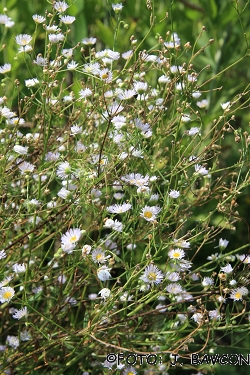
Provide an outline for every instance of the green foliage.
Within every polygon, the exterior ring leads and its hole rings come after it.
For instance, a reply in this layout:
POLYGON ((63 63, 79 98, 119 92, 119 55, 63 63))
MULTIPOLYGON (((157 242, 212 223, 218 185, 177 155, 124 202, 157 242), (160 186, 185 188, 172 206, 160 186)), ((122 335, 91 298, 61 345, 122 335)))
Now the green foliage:
MULTIPOLYGON (((249 352, 248 286, 249 282, 249 170, 249 34, 249 1, 175 1, 151 0, 123 1, 123 9, 115 11, 111 1, 74 0, 66 10, 58 9, 63 3, 7 0, 0 11, 16 23, 8 28, 1 17, 0 166, 0 245, 0 303, 1 326, 0 370, 6 374, 136 374, 176 374, 234 373, 234 369, 204 360, 203 356, 249 352), (128 355, 157 355, 157 362, 152 366, 145 362, 121 368, 115 362, 110 370, 106 360, 109 353, 128 355), (41 23, 35 23, 31 17, 36 14, 46 17, 41 23), (61 17, 64 13, 76 18, 69 24, 61 17), (191 358, 197 352, 200 362, 192 365, 191 358), (180 357, 172 367, 173 354, 180 357), (47 27, 59 26, 60 30, 51 30, 47 27), (85 41, 90 37, 98 40, 85 41)), ((236 371, 245 375, 245 366, 236 371)))

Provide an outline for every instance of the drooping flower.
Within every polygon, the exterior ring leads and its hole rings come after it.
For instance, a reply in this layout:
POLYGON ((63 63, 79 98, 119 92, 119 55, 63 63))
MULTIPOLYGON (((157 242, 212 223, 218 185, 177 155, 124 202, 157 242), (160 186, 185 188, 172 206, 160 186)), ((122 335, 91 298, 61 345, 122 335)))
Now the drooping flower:
POLYGON ((28 313, 27 307, 25 306, 24 308, 19 310, 15 309, 15 313, 11 316, 15 319, 19 319, 18 320, 27 315, 28 313))
POLYGON ((219 240, 219 246, 221 250, 224 250, 228 245, 229 243, 230 242, 225 239, 220 238, 222 239, 219 240))
POLYGON ((104 266, 100 267, 97 271, 97 274, 98 278, 102 281, 106 281, 110 279, 111 277, 111 275, 109 271, 112 270, 106 266, 104 266))
POLYGON ((24 263, 20 264, 17 263, 13 265, 12 268, 14 272, 18 274, 20 273, 24 273, 26 270, 26 265, 24 263))
POLYGON ((109 297, 111 293, 110 289, 106 288, 103 288, 98 294, 102 295, 101 296, 101 298, 105 299, 104 300, 109 297))
POLYGON ((20 343, 18 337, 14 336, 8 335, 6 340, 6 344, 7 344, 13 348, 13 349, 17 349, 17 347, 18 347, 20 343))

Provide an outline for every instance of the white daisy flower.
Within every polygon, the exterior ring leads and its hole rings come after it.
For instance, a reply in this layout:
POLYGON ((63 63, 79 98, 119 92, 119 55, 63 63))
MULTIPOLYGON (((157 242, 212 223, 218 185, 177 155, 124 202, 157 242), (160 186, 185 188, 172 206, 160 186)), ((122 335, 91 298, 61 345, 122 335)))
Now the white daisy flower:
POLYGON ((39 80, 36 78, 31 79, 25 80, 25 83, 26 87, 32 87, 39 83, 39 80))
POLYGON ((198 323, 198 324, 202 322, 203 318, 203 314, 199 313, 196 313, 192 315, 191 319, 195 320, 193 321, 197 323, 198 323))
POLYGON ((176 190, 171 190, 169 194, 168 194, 170 198, 176 199, 177 198, 180 196, 180 192, 176 190))
POLYGON ((168 256, 172 259, 181 259, 185 257, 185 253, 182 249, 178 248, 177 249, 173 249, 168 252, 168 256))
POLYGON ((161 283, 161 282, 164 277, 163 273, 155 266, 156 265, 151 264, 150 265, 146 267, 144 272, 140 279, 146 283, 153 284, 157 284, 161 283))
POLYGON ((191 127, 193 128, 189 128, 191 129, 187 131, 187 134, 191 136, 193 136, 197 134, 200 134, 200 128, 196 127, 191 127))
POLYGON ((21 46, 25 46, 29 44, 32 40, 32 36, 31 36, 27 34, 20 34, 15 37, 16 43, 20 45, 21 46))
POLYGON ((89 37, 91 38, 85 38, 82 40, 82 44, 89 45, 94 45, 96 43, 97 39, 93 37, 89 37))
POLYGON ((242 300, 243 296, 246 296, 248 293, 248 289, 245 287, 240 287, 232 290, 230 295, 229 298, 234 299, 232 300, 236 301, 242 300))
POLYGON ((64 12, 68 9, 69 5, 66 2, 62 1, 58 1, 56 2, 55 2, 53 6, 55 10, 59 13, 63 13, 64 12))
POLYGON ((97 248, 93 250, 92 254, 92 258, 95 263, 105 263, 110 257, 110 255, 106 256, 104 251, 100 248, 97 248))
POLYGON ((54 44, 64 40, 65 37, 64 36, 62 33, 57 33, 59 34, 49 34, 49 41, 54 44))
POLYGON ((19 145, 15 145, 13 148, 13 150, 17 153, 21 155, 27 155, 28 151, 28 147, 21 146, 19 145))
POLYGON ((111 213, 123 213, 131 209, 132 205, 129 203, 125 203, 121 204, 115 204, 108 207, 107 206, 107 211, 111 213))
POLYGON ((2 66, 0 66, 0 73, 3 74, 4 74, 10 71, 11 69, 11 64, 7 63, 2 66))
POLYGON ((0 290, 0 302, 2 303, 9 302, 13 297, 15 293, 14 289, 12 287, 6 286, 8 287, 2 287, 0 290))
POLYGON ((166 291, 170 293, 171 294, 175 294, 173 295, 179 294, 183 292, 183 290, 182 286, 178 283, 171 283, 166 287, 166 291))
POLYGON ((214 280, 212 278, 208 277, 204 277, 202 283, 203 286, 205 287, 210 286, 214 284, 214 280))
POLYGON ((203 100, 196 103, 199 108, 206 108, 208 105, 208 100, 204 99, 203 100))
POLYGON ((76 63, 77 62, 73 60, 67 64, 67 69, 70 70, 75 70, 78 66, 80 64, 76 63))
POLYGON ((93 96, 93 93, 91 89, 87 88, 85 89, 83 89, 79 91, 79 97, 80 99, 84 99, 88 97, 93 96))
POLYGON ((12 268, 14 272, 18 274, 20 273, 24 273, 26 270, 26 266, 23 262, 23 264, 19 264, 17 263, 13 265, 12 268))
POLYGON ((36 14, 32 16, 33 19, 35 23, 43 23, 46 19, 46 18, 40 15, 36 14))
POLYGON ((73 16, 63 16, 60 18, 61 22, 62 22, 67 25, 70 24, 72 24, 75 20, 76 18, 73 16))
POLYGON ((109 297, 111 293, 110 289, 106 288, 103 288, 98 294, 102 295, 101 296, 101 298, 105 299, 104 300, 109 297))
POLYGON ((13 349, 17 349, 20 343, 18 337, 14 336, 8 335, 6 340, 6 344, 7 344, 13 348, 13 349))
POLYGON ((66 249, 71 249, 68 251, 72 251, 76 246, 76 245, 80 238, 82 234, 80 229, 78 228, 70 228, 66 233, 61 236, 61 246, 63 250, 67 252, 66 249))
POLYGON ((229 109, 230 107, 230 101, 229 101, 225 103, 222 103, 220 104, 223 110, 229 109))
POLYGON ((221 271, 227 274, 233 272, 233 269, 231 265, 229 264, 225 265, 227 266, 221 267, 221 271))
POLYGON ((71 174, 72 170, 70 164, 67 162, 63 162, 59 164, 56 172, 57 176, 62 179, 67 178, 69 178, 71 174))
POLYGON ((121 180, 132 185, 134 185, 138 187, 145 186, 149 184, 149 177, 148 175, 144 176, 139 173, 130 173, 132 174, 128 174, 121 177, 121 180))
POLYGON ((156 216, 158 215, 161 210, 162 209, 158 206, 145 206, 142 210, 140 214, 140 216, 144 218, 144 219, 148 221, 152 221, 156 220, 156 216))
POLYGON ((216 310, 211 310, 208 312, 209 316, 210 319, 212 320, 216 320, 221 319, 221 315, 219 313, 218 309, 214 309, 216 310))

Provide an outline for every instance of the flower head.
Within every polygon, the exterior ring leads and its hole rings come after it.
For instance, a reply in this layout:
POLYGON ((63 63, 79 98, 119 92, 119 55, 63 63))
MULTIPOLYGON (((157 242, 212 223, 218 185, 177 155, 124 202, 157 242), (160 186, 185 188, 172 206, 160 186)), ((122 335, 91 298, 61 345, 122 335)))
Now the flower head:
POLYGON ((2 66, 0 66, 0 73, 3 74, 4 74, 10 71, 11 69, 11 64, 7 63, 2 66))
POLYGON ((177 249, 173 249, 168 252, 168 256, 172 259, 180 259, 184 258, 185 254, 185 253, 182 249, 178 248, 177 249))
POLYGON ((152 221, 156 220, 156 216, 158 215, 161 210, 162 209, 158 206, 145 206, 142 210, 140 216, 144 218, 144 219, 148 221, 152 221))
POLYGON ((19 319, 18 320, 27 315, 28 313, 26 305, 24 308, 19 310, 15 309, 15 313, 11 316, 15 319, 19 319))
POLYGON ((92 254, 92 258, 95 263, 105 263, 110 257, 111 256, 106 256, 104 251, 100 248, 95 248, 97 249, 93 250, 92 254))
POLYGON ((62 22, 67 25, 70 24, 72 24, 75 20, 76 18, 73 16, 63 16, 60 18, 61 22, 62 22))
POLYGON ((234 299, 232 300, 236 301, 242 300, 243 296, 246 296, 248 293, 248 289, 245 287, 240 287, 232 290, 230 295, 229 298, 234 299))
POLYGON ((225 265, 227 266, 221 267, 221 271, 225 273, 229 273, 233 272, 233 269, 231 265, 229 264, 225 265))
POLYGON ((46 19, 46 18, 40 15, 36 14, 32 16, 33 19, 35 23, 43 23, 46 19))
POLYGON ((107 211, 111 213, 123 213, 131 209, 132 205, 128 203, 125 203, 121 204, 115 204, 111 206, 107 207, 107 211))
POLYGON ((109 271, 110 271, 110 267, 109 269, 107 266, 103 266, 101 267, 97 270, 97 274, 98 278, 102 281, 106 281, 110 279, 111 277, 111 275, 109 271))
POLYGON ((115 13, 120 13, 122 11, 123 5, 120 3, 116 3, 118 4, 112 4, 112 7, 115 13))
POLYGON ((94 45, 96 43, 97 39, 93 37, 89 37, 91 38, 85 38, 82 40, 82 44, 87 45, 94 45))
POLYGON ((20 45, 21 46, 25 46, 29 44, 32 40, 32 36, 31 36, 27 34, 20 34, 15 37, 16 43, 20 45))
POLYGON ((228 246, 229 243, 230 242, 225 239, 222 239, 222 237, 219 241, 219 247, 222 251, 223 250, 228 246))
POLYGON ((76 246, 76 245, 80 238, 82 233, 80 232, 82 231, 78 228, 70 228, 66 233, 62 235, 61 240, 61 246, 64 252, 71 253, 76 246))
POLYGON ((98 294, 102 295, 101 296, 101 298, 105 299, 109 297, 111 292, 110 289, 106 288, 103 288, 98 294))
POLYGON ((55 2, 55 4, 53 6, 55 10, 59 13, 62 13, 66 11, 69 6, 66 2, 62 1, 57 1, 59 2, 55 2))
POLYGON ((0 290, 0 302, 2 303, 9 302, 13 297, 15 293, 14 289, 11 287, 2 287, 0 290))
POLYGON ((24 263, 20 264, 17 263, 13 265, 12 268, 14 272, 18 274, 20 273, 24 273, 26 270, 26 265, 24 263))
POLYGON ((180 196, 180 192, 176 190, 171 190, 169 194, 169 197, 175 199, 179 197, 180 196))
POLYGON ((146 283, 153 284, 157 284, 161 283, 161 282, 164 277, 163 273, 155 266, 156 265, 151 264, 150 265, 146 267, 144 272, 142 276, 139 278, 142 280, 146 283))

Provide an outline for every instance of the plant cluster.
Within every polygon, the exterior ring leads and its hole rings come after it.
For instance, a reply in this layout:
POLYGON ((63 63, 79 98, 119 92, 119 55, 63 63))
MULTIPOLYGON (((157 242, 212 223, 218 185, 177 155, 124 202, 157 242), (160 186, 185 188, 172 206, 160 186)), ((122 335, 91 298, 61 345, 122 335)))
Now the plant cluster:
MULTIPOLYGON (((143 41, 130 36, 131 50, 119 52, 119 29, 128 25, 122 20, 123 4, 111 4, 114 29, 114 45, 103 49, 94 35, 72 44, 71 32, 77 19, 70 15, 70 4, 56 0, 44 15, 33 14, 34 34, 15 34, 16 54, 14 61, 5 61, 1 67, 0 128, 1 213, 0 224, 0 303, 1 325, 0 366, 3 373, 97 374, 101 373, 146 374, 150 372, 148 365, 130 365, 107 361, 107 353, 114 352, 161 355, 162 361, 154 366, 154 374, 166 374, 171 367, 171 354, 184 358, 187 370, 191 353, 215 353, 222 339, 236 329, 248 333, 249 319, 247 310, 250 257, 248 253, 249 240, 237 247, 237 224, 241 219, 237 206, 238 197, 249 185, 249 134, 235 127, 236 114, 248 107, 248 88, 227 100, 215 114, 209 106, 209 82, 217 77, 209 77, 209 65, 196 72, 196 60, 213 42, 212 38, 202 49, 180 38, 177 30, 166 31, 166 35, 156 35, 156 44, 149 50, 143 50, 142 44, 153 32, 157 22, 167 22, 168 16, 158 21, 154 15, 154 2, 148 0, 144 10, 149 13, 150 27, 143 41), (234 145, 235 161, 229 165, 223 153, 229 138, 234 145), (16 60, 24 62, 25 74, 17 70, 15 80, 9 77, 16 60), (226 232, 234 235, 235 243, 228 242, 226 232)), ((15 25, 5 9, 0 19, 4 39, 15 33, 15 25)), ((205 363, 196 371, 209 370, 205 363)), ((197 41, 207 31, 203 26, 197 41)))

